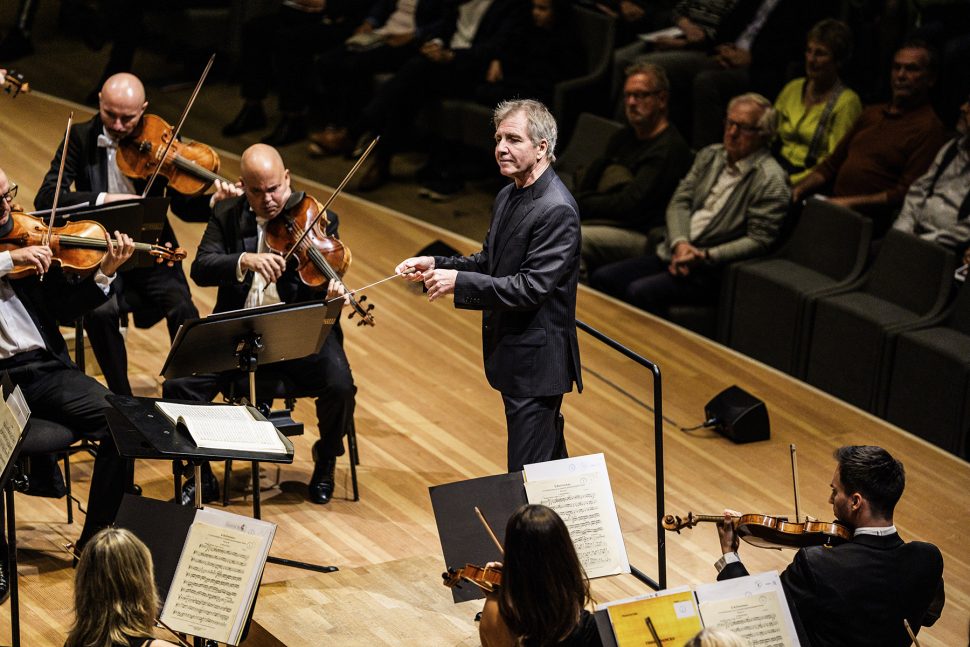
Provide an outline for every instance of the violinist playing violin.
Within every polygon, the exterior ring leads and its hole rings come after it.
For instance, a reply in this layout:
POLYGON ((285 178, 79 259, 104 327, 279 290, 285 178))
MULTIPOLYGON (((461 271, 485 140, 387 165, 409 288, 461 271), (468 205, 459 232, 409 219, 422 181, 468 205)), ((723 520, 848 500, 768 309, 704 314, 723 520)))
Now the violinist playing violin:
MULTIPOLYGON (((939 618, 944 602, 942 555, 936 546, 921 541, 903 542, 893 522, 893 511, 903 492, 905 481, 904 466, 882 448, 874 446, 845 446, 835 452, 837 466, 832 479, 830 502, 837 520, 854 531, 851 541, 831 547, 816 546, 800 549, 781 577, 802 644, 814 647, 904 647, 912 644, 903 623, 905 618, 916 633, 921 626, 930 626, 939 618)), ((717 525, 723 556, 716 565, 719 571, 718 580, 748 575, 738 556, 739 536, 734 532, 733 512, 725 510, 725 519, 717 525)))
MULTIPOLYGON (((72 127, 65 165, 59 207, 88 202, 93 206, 124 200, 139 199, 146 180, 134 180, 122 174, 117 162, 119 146, 139 128, 147 106, 144 87, 138 78, 128 73, 119 73, 108 78, 99 94, 99 112, 90 121, 72 127)), ((110 389, 117 394, 131 395, 127 372, 127 356, 124 340, 119 331, 119 320, 130 311, 139 327, 150 327, 164 316, 171 339, 186 319, 198 317, 181 264, 162 264, 122 271, 121 279, 113 287, 111 300, 85 317, 85 329, 110 389)), ((166 179, 160 176, 152 186, 151 195, 171 195, 173 213, 188 221, 206 222, 212 202, 240 193, 238 187, 217 180, 215 194, 189 198, 166 188, 166 179)), ((53 204, 62 149, 60 144, 34 201, 37 209, 49 209, 53 204)), ((178 246, 170 226, 166 221, 160 242, 178 246)))
MULTIPOLYGON (((74 284, 69 284, 63 272, 53 264, 51 248, 45 245, 29 246, 0 252, 0 373, 6 372, 15 386, 19 384, 28 405, 36 416, 64 424, 80 438, 86 438, 98 444, 91 483, 87 516, 78 544, 78 549, 100 528, 113 522, 123 495, 126 475, 125 462, 117 453, 104 416, 104 410, 111 407, 104 398, 110 392, 97 381, 81 372, 72 361, 56 321, 73 319, 106 301, 110 284, 117 278, 117 270, 134 252, 134 244, 127 235, 115 232, 97 272, 74 284), (14 280, 8 278, 15 267, 33 267, 33 275, 14 280)), ((17 188, 0 169, 0 234, 6 235, 13 223, 11 204, 17 188)), ((0 530, 0 602, 9 592, 6 542, 0 530)))
MULTIPOLYGON (((191 277, 199 286, 218 286, 215 313, 281 302, 292 303, 322 299, 325 293, 311 290, 279 254, 269 251, 267 243, 267 225, 277 218, 293 217, 305 195, 291 190, 290 175, 277 150, 265 144, 256 144, 245 150, 240 161, 244 195, 216 203, 191 268, 191 277)), ((318 353, 307 357, 260 366, 256 374, 256 397, 259 402, 288 397, 315 397, 320 437, 313 447, 315 467, 309 483, 309 499, 315 503, 327 504, 333 495, 335 459, 344 453, 343 438, 353 418, 356 389, 342 344, 342 331, 336 323, 318 353)), ((210 401, 219 391, 226 392, 235 379, 237 393, 248 393, 248 387, 243 375, 233 372, 226 374, 209 374, 166 380, 163 386, 164 398, 210 401)), ((209 466, 203 467, 203 500, 210 500, 218 497, 218 484, 209 466)), ((327 235, 337 236, 337 215, 328 211, 327 235)), ((194 483, 189 482, 183 492, 183 503, 191 505, 194 495, 194 483)), ((342 293, 342 284, 330 281, 327 298, 335 298, 342 293)))

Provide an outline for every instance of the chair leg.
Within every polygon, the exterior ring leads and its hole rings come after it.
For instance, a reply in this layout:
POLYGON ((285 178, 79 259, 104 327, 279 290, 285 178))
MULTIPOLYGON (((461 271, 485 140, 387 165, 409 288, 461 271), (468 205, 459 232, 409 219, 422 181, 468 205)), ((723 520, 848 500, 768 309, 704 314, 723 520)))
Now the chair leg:
POLYGON ((66 496, 67 520, 69 524, 73 524, 74 519, 73 506, 72 485, 70 463, 70 451, 66 451, 63 456, 64 472, 64 476, 66 496))
POLYGON ((348 431, 347 437, 349 450, 350 466, 353 495, 353 501, 360 501, 357 476, 357 466, 359 463, 356 438, 355 422, 351 421, 348 431))
POLYGON ((232 459, 226 459, 224 463, 223 501, 223 507, 227 507, 229 503, 229 492, 232 475, 232 459))

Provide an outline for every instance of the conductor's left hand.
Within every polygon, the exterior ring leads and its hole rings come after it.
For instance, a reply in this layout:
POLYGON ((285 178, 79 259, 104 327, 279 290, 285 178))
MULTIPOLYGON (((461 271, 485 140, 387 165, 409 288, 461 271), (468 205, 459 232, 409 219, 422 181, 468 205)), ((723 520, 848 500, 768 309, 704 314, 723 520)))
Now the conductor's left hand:
POLYGON ((429 301, 432 302, 440 297, 450 294, 453 294, 458 273, 457 270, 437 269, 432 269, 424 272, 423 277, 425 287, 427 288, 429 301))
POLYGON ((113 239, 106 231, 105 238, 107 245, 107 250, 101 262, 100 267, 103 274, 107 276, 113 276, 120 266, 126 262, 132 255, 135 249, 134 243, 130 236, 115 230, 113 239))

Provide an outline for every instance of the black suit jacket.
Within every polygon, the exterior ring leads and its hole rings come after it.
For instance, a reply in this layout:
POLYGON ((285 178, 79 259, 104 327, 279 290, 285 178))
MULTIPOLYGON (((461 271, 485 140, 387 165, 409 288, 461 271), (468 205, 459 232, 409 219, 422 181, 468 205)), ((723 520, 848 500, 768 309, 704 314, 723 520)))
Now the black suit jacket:
MULTIPOLYGON (((257 225, 254 213, 249 207, 244 195, 218 202, 208 223, 191 268, 190 276, 200 286, 218 286, 217 299, 214 312, 242 309, 253 281, 253 272, 247 272, 242 282, 237 280, 236 271, 240 255, 245 252, 255 253, 257 249, 257 225)), ((293 269, 288 269, 277 283, 277 290, 282 301, 288 304, 322 297, 319 291, 314 291, 302 283, 293 269)), ((337 237, 338 220, 336 214, 328 211, 328 235, 337 237)), ((294 192, 288 200, 281 217, 300 202, 305 194, 294 192)))
MULTIPOLYGON (((943 558, 937 546, 923 542, 905 542, 896 534, 886 536, 860 535, 849 542, 832 548, 814 547, 800 549, 792 562, 780 577, 800 630, 802 646, 814 647, 906 647, 912 643, 903 627, 905 617, 915 632, 922 626, 931 626, 938 618, 943 605, 943 558)), ((748 575, 742 563, 733 563, 724 568, 718 576, 718 580, 748 575)))
POLYGON ((515 185, 510 184, 500 191, 494 204, 492 221, 482 251, 468 257, 435 257, 435 267, 459 271, 454 293, 456 308, 483 309, 483 351, 486 376, 491 386, 506 395, 524 397, 556 395, 571 391, 574 382, 582 389, 579 351, 575 325, 576 296, 580 250, 580 229, 577 205, 554 171, 549 167, 534 184, 526 188, 517 209, 506 216, 504 212, 515 185))
POLYGON ((98 285, 93 281, 93 276, 72 284, 58 268, 52 268, 41 281, 35 276, 10 281, 10 285, 23 304, 46 344, 48 350, 58 359, 68 366, 74 366, 65 342, 59 330, 58 321, 71 321, 105 302, 107 297, 98 285))
MULTIPOLYGON (((90 120, 73 126, 71 130, 60 195, 58 205, 65 206, 87 202, 94 204, 99 194, 108 191, 107 151, 97 145, 98 136, 103 133, 103 125, 98 114, 90 120)), ((193 222, 206 222, 209 216, 208 196, 187 197, 170 190, 172 211, 182 219, 193 222)), ((48 209, 52 206, 63 148, 62 139, 52 160, 50 167, 34 200, 36 209, 48 209)), ((167 180, 159 175, 152 187, 151 195, 158 196, 166 194, 167 180)), ((178 244, 167 221, 162 235, 164 241, 178 244)), ((144 188, 146 181, 137 179, 134 183, 136 191, 140 193, 144 188)))
MULTIPOLYGON (((523 36, 530 19, 529 10, 530 4, 524 0, 494 0, 485 12, 474 35, 469 49, 456 50, 454 62, 458 69, 473 70, 484 69, 492 60, 500 59, 508 46, 523 36)), ((428 39, 441 38, 445 47, 449 47, 451 39, 457 29, 457 23, 460 6, 468 0, 446 0, 443 4, 443 17, 436 27, 429 30, 427 35, 428 39)))

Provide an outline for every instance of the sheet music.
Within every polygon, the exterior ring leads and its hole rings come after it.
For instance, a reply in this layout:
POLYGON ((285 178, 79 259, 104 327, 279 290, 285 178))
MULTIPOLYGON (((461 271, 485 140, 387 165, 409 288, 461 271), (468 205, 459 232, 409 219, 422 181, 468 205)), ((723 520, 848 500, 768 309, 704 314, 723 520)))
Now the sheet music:
POLYGON ((648 627, 647 620, 651 623, 662 643, 679 646, 691 639, 702 627, 693 592, 685 586, 606 605, 608 613, 618 647, 634 647, 653 646, 655 642, 648 627))
POLYGON ((730 579, 698 587, 696 593, 699 609, 705 626, 729 629, 745 637, 753 647, 800 647, 788 604, 777 571, 772 571, 750 576, 730 579))
POLYGON ((526 495, 530 503, 546 505, 556 511, 567 526, 579 558, 589 578, 631 572, 611 490, 604 455, 596 454, 525 466, 524 470, 526 495))
POLYGON ((29 408, 26 403, 21 390, 18 384, 5 401, 0 400, 0 473, 5 468, 22 434, 30 413, 29 408))
POLYGON ((275 524, 210 509, 198 511, 188 534, 170 590, 163 609, 162 620, 175 630, 231 644, 237 644, 255 594, 275 531, 275 524))
POLYGON ((157 401, 156 408, 172 422, 184 426, 198 447, 247 451, 259 451, 277 453, 286 453, 286 448, 280 438, 273 423, 263 420, 255 420, 245 406, 225 406, 204 404, 190 405, 157 401))

